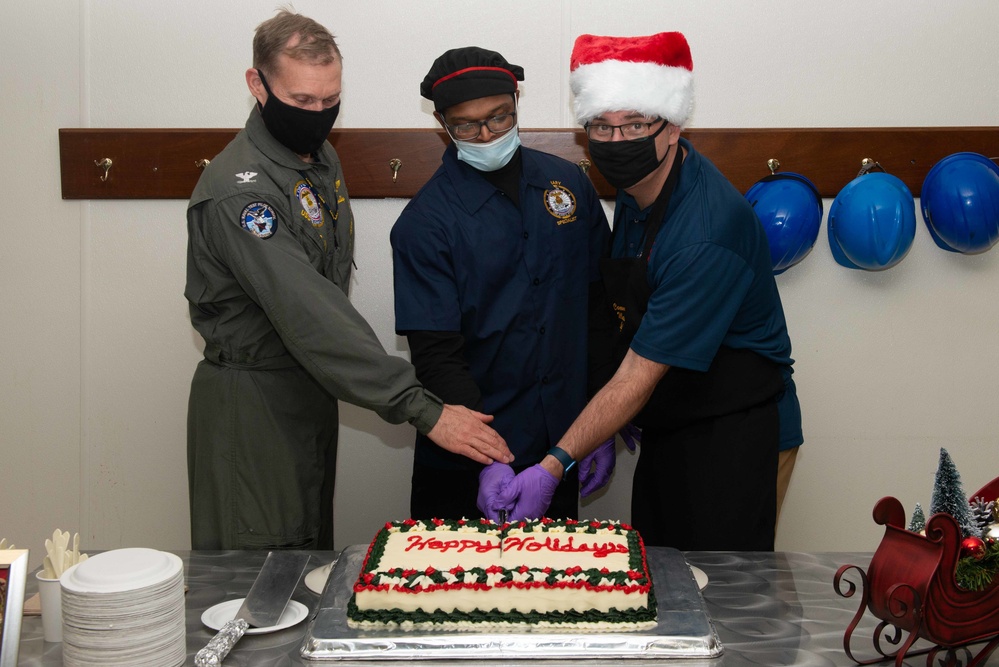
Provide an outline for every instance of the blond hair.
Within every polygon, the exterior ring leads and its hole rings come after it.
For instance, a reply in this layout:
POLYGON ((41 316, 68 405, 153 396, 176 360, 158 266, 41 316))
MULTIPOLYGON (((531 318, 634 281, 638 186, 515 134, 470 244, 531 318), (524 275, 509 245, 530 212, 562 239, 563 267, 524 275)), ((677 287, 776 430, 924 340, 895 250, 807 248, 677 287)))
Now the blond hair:
POLYGON ((317 21, 284 8, 278 10, 277 15, 257 26, 253 41, 253 66, 270 74, 276 72, 278 56, 283 53, 291 58, 316 64, 325 65, 338 60, 343 60, 334 36, 317 21))

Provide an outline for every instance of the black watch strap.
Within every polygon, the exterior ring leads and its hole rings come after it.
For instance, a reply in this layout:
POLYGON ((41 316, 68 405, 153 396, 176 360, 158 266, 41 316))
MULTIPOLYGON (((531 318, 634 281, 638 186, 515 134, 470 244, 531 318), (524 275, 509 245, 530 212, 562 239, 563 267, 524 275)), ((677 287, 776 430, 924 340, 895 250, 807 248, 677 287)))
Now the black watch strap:
POLYGON ((572 468, 578 463, 564 450, 555 445, 546 453, 553 456, 563 465, 563 474, 567 473, 572 468))

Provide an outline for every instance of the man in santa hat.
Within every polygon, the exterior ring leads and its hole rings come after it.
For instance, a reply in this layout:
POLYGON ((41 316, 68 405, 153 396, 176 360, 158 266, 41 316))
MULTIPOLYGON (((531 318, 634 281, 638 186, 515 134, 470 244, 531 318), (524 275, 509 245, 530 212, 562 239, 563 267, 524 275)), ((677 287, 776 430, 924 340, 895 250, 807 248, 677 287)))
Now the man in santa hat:
MULTIPOLYGON (((591 343, 604 361, 589 370, 602 387, 557 445, 571 461, 594 461, 592 469, 579 472, 605 480, 614 460, 614 446, 604 441, 632 419, 643 431, 632 496, 632 522, 648 544, 691 550, 773 550, 775 533, 779 449, 792 450, 801 444, 800 413, 791 376, 791 346, 764 231, 748 201, 681 135, 693 108, 692 58, 684 35, 672 32, 634 38, 580 36, 573 47, 570 78, 577 120, 586 128, 592 162, 609 183, 618 189, 610 257, 601 266, 607 304, 591 330, 591 343)), ((566 464, 552 454, 497 491, 498 501, 511 508, 513 518, 541 516, 566 464)))

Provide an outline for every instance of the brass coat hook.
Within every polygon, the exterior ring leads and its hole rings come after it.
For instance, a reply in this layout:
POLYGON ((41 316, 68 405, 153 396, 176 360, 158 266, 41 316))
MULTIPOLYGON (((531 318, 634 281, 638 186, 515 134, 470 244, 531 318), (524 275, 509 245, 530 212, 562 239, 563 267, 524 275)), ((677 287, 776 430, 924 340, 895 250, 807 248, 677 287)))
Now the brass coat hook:
POLYGON ((194 164, 197 168, 202 169, 206 167, 210 164, 210 160, 205 158, 199 159, 201 160, 196 160, 194 164))
POLYGON ((397 182, 397 177, 398 173, 402 166, 402 162, 399 158, 394 158, 390 160, 389 165, 393 172, 393 176, 392 179, 393 183, 397 182))
POLYGON ((591 163, 589 159, 583 158, 578 163, 578 165, 584 174, 587 174, 590 167, 591 163))
POLYGON ((882 169, 880 170, 885 171, 883 167, 876 161, 870 158, 863 158, 861 162, 861 168, 858 174, 858 177, 866 174, 870 171, 875 168, 882 169))
POLYGON ((95 166, 101 167, 103 169, 103 173, 100 177, 100 181, 104 182, 107 180, 109 173, 111 167, 113 163, 111 158, 106 157, 102 159, 94 161, 95 166))
POLYGON ((781 167, 780 163, 778 159, 774 158, 767 159, 767 165, 772 175, 781 167))

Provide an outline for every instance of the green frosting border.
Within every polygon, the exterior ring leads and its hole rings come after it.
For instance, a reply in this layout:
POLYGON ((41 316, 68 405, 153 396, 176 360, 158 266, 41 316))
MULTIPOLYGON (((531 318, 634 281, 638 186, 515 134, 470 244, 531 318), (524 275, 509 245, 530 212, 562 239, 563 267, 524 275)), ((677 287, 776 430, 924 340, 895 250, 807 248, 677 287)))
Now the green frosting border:
POLYGON ((583 612, 555 612, 541 613, 533 611, 526 613, 516 611, 500 612, 497 608, 487 612, 465 612, 457 611, 445 613, 438 610, 431 612, 420 611, 406 612, 397 609, 391 610, 374 610, 362 611, 357 609, 353 596, 347 606, 347 618, 357 622, 368 622, 388 625, 408 623, 423 624, 443 624, 463 622, 478 624, 486 623, 501 624, 518 624, 535 625, 542 622, 565 624, 594 623, 613 625, 632 623, 644 623, 656 620, 657 605, 654 594, 650 589, 648 596, 648 609, 619 611, 615 608, 605 611, 590 610, 583 612))

